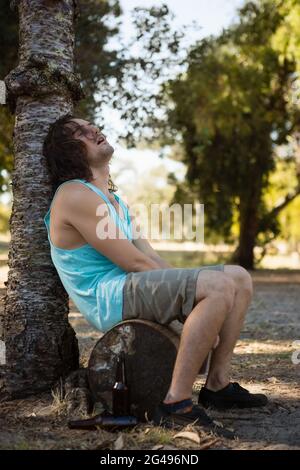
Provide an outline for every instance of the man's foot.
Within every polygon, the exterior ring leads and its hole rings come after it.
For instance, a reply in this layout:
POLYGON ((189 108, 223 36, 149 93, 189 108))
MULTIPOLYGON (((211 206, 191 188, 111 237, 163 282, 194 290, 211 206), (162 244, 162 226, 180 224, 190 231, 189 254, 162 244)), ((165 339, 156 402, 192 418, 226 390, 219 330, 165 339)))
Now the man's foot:
POLYGON ((230 439, 234 439, 234 434, 230 431, 224 428, 217 427, 214 422, 199 405, 193 405, 192 399, 182 400, 182 401, 170 404, 160 403, 156 408, 152 418, 154 424, 164 427, 174 429, 191 424, 197 425, 203 427, 205 431, 214 432, 220 436, 230 439))
POLYGON ((236 382, 229 384, 221 390, 214 392, 204 387, 200 390, 198 399, 198 403, 203 405, 205 407, 214 407, 218 409, 229 409, 234 407, 241 408, 245 408, 260 407, 264 406, 269 402, 266 396, 262 394, 253 394, 241 386, 236 382))

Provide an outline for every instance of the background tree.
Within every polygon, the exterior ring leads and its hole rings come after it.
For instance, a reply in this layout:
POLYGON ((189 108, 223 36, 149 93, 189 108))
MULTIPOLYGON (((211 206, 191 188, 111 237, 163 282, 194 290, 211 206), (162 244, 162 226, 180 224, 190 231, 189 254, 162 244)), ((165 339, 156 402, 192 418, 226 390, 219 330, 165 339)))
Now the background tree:
POLYGON ((120 33, 120 24, 122 12, 120 7, 119 0, 78 0, 77 4, 78 15, 75 24, 75 72, 80 75, 81 84, 86 96, 79 102, 75 104, 74 112, 91 120, 101 117, 101 105, 107 101, 107 92, 111 87, 113 82, 118 83, 122 83, 122 47, 120 50, 113 46, 109 46, 111 39, 116 43, 120 33))
MULTIPOLYGON (((17 65, 18 53, 18 18, 14 11, 10 8, 10 3, 6 0, 0 0, 0 53, 1 57, 0 66, 0 73, 1 81, 9 72, 9 71, 17 65)), ((13 168, 13 159, 12 136, 14 120, 13 116, 6 107, 0 105, 0 194, 3 190, 3 184, 7 183, 8 179, 2 171, 4 168, 7 172, 7 175, 10 175, 13 168)))
POLYGON ((164 86, 164 93, 169 104, 169 140, 178 141, 176 132, 180 131, 183 152, 182 160, 187 166, 186 183, 178 186, 175 196, 175 202, 186 196, 199 198, 205 205, 206 229, 216 231, 224 236, 227 241, 232 239, 231 228, 237 211, 239 227, 238 246, 233 260, 250 269, 254 268, 254 248, 260 233, 265 235, 263 243, 279 233, 278 213, 299 194, 299 183, 294 187, 286 186, 286 197, 271 210, 267 210, 264 195, 270 183, 270 176, 275 168, 277 146, 285 144, 299 125, 299 109, 293 98, 297 64, 294 57, 282 57, 273 44, 275 35, 285 20, 283 12, 276 10, 271 1, 247 2, 239 12, 239 22, 221 34, 218 38, 210 37, 199 42, 191 50, 187 60, 188 66, 187 71, 164 86))
POLYGON ((297 69, 299 72, 300 64, 300 5, 299 0, 266 0, 275 9, 281 13, 282 21, 274 36, 273 43, 274 48, 279 52, 281 59, 287 58, 290 60, 295 60, 297 64, 297 69))

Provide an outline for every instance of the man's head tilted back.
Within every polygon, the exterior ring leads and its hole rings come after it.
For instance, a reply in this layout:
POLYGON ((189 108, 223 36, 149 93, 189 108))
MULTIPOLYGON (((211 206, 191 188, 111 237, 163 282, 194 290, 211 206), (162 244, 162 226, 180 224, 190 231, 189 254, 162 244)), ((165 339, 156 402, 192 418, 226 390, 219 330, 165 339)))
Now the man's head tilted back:
POLYGON ((92 169, 107 165, 113 156, 114 149, 108 142, 105 135, 100 131, 98 127, 83 119, 77 118, 70 114, 67 114, 56 121, 50 126, 43 148, 43 153, 46 158, 48 167, 54 187, 56 187, 63 182, 75 178, 81 178, 89 181, 93 179, 92 169))

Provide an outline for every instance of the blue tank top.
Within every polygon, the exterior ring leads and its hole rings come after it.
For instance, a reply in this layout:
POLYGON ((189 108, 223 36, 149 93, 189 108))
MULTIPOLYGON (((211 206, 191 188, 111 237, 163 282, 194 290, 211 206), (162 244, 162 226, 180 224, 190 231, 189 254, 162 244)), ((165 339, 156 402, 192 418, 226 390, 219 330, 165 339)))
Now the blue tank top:
POLYGON ((121 219, 112 203, 100 189, 83 179, 72 179, 61 184, 56 190, 49 209, 43 219, 47 229, 50 248, 51 258, 63 285, 69 296, 86 320, 96 328, 103 332, 111 328, 122 320, 123 288, 127 272, 118 266, 87 243, 77 248, 71 249, 64 249, 54 246, 50 238, 50 212, 53 201, 60 187, 70 182, 80 182, 95 192, 107 203, 110 215, 115 224, 121 229, 128 240, 132 242, 132 227, 128 208, 117 194, 113 194, 123 211, 125 219, 121 219))

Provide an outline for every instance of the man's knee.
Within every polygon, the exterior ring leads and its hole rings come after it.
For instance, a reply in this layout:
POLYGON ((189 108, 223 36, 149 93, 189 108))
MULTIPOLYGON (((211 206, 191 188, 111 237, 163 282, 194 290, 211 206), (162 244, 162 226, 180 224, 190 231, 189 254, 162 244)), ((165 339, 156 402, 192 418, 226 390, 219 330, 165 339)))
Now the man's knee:
POLYGON ((224 271, 224 272, 232 278, 236 285, 237 290, 241 291, 242 290, 244 294, 251 298, 253 294, 253 282, 251 276, 246 269, 241 266, 237 265, 226 265, 224 271))
POLYGON ((199 302, 205 298, 209 297, 222 298, 222 300, 226 305, 226 309, 230 311, 233 306, 236 293, 236 285, 233 279, 228 275, 224 272, 215 271, 209 270, 204 270, 199 273, 197 280, 196 293, 196 302, 199 302))
POLYGON ((226 307, 227 311, 231 311, 233 307, 235 299, 236 293, 236 285, 233 279, 229 276, 224 273, 224 276, 222 280, 222 284, 220 292, 222 294, 224 298, 224 302, 226 303, 226 307))

